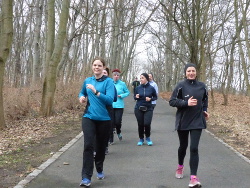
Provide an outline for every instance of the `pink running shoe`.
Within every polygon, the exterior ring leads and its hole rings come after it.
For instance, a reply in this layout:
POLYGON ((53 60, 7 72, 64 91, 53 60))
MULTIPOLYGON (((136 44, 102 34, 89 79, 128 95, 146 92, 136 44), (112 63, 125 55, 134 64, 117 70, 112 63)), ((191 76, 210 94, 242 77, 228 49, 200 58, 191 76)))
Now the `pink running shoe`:
POLYGON ((200 188, 201 186, 201 184, 198 179, 197 176, 193 176, 193 174, 190 179, 189 187, 194 188, 200 188))
POLYGON ((175 177, 178 179, 182 179, 183 177, 184 170, 184 166, 182 165, 178 165, 178 168, 177 168, 175 177))

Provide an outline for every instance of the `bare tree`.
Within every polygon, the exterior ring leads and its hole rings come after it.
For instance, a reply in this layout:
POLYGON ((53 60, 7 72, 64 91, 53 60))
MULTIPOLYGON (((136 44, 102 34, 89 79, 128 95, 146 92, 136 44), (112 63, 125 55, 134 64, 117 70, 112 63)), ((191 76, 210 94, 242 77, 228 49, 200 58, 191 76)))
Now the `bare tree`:
MULTIPOLYGON (((247 1, 245 4, 244 1, 237 1, 241 4, 242 16, 243 14, 242 19, 243 27, 245 35, 245 43, 247 55, 248 58, 245 59, 248 59, 248 66, 244 57, 243 56, 243 50, 241 47, 241 53, 242 66, 244 75, 244 79, 246 84, 246 92, 247 96, 250 96, 250 83, 249 79, 250 69, 250 47, 249 30, 249 24, 247 22, 247 14, 249 14, 249 9, 250 1, 247 1)), ((240 37, 239 35, 238 38, 240 37)))
POLYGON ((212 1, 212 0, 207 1, 203 0, 195 1, 196 0, 188 1, 178 1, 169 0, 165 1, 162 1, 161 4, 164 10, 166 17, 170 17, 175 25, 178 31, 180 36, 187 46, 189 50, 189 61, 197 65, 198 72, 200 72, 200 80, 205 81, 206 79, 205 71, 206 67, 206 64, 204 60, 205 49, 205 37, 207 32, 206 27, 208 18, 208 14, 212 1))
POLYGON ((3 0, 1 5, 0 20, 0 43, 1 41, 0 48, 0 129, 3 129, 5 126, 4 112, 3 103, 3 89, 5 64, 9 54, 11 47, 13 35, 13 4, 12 6, 13 1, 11 0, 3 0))
MULTIPOLYGON (((68 0, 64 0, 62 4, 62 6, 59 25, 57 37, 55 43, 55 47, 54 45, 52 56, 48 57, 49 61, 49 64, 47 72, 46 72, 44 81, 43 86, 43 90, 41 108, 41 114, 44 116, 50 116, 52 113, 53 104, 54 100, 54 96, 56 87, 56 83, 57 67, 59 63, 61 58, 64 41, 66 37, 66 31, 69 15, 69 9, 70 1, 68 0)), ((51 23, 49 24, 53 25, 56 23, 51 23)))
POLYGON ((36 20, 35 24, 33 46, 34 50, 33 57, 33 61, 32 78, 31 85, 34 86, 38 82, 40 78, 39 73, 40 75, 40 69, 41 65, 40 64, 41 60, 40 55, 41 55, 40 50, 41 52, 40 43, 40 35, 42 23, 42 16, 44 4, 44 0, 38 0, 35 5, 35 20, 36 20))
POLYGON ((47 28, 46 35, 46 58, 43 65, 43 77, 45 77, 47 73, 50 60, 51 57, 53 52, 55 39, 55 0, 48 0, 47 5, 47 19, 46 30, 47 28))
POLYGON ((58 30, 63 1, 53 0, 30 0, 26 1, 16 0, 13 6, 13 38, 12 49, 5 64, 5 82, 14 87, 20 87, 34 85, 40 80, 44 82, 43 92, 49 94, 47 99, 43 95, 42 102, 43 115, 51 113, 53 104, 53 93, 56 86, 54 80, 61 84, 66 84, 72 81, 81 80, 91 75, 91 70, 90 62, 93 57, 102 55, 106 60, 110 69, 117 68, 122 70, 122 79, 126 82, 131 82, 132 78, 140 73, 143 63, 147 64, 146 70, 152 72, 161 90, 170 91, 175 84, 183 77, 183 64, 191 61, 197 64, 199 73, 199 79, 208 83, 209 89, 224 92, 225 98, 231 92, 235 91, 249 95, 250 52, 249 27, 249 2, 243 0, 235 1, 225 0, 221 1, 215 0, 160 0, 156 1, 148 0, 116 0, 112 1, 106 0, 88 0, 84 1, 74 0, 69 1, 70 7, 68 22, 65 32, 58 30), (60 48, 55 48, 60 40, 60 48), (62 42, 60 37, 64 38, 62 42), (140 58, 142 53, 144 57, 140 58))

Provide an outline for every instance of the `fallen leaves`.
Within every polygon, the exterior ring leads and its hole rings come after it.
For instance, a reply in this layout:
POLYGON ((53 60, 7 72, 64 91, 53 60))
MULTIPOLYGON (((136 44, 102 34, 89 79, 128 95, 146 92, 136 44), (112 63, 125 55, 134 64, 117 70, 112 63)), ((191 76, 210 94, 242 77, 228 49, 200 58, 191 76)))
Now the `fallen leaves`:
POLYGON ((71 118, 75 119, 80 117, 76 116, 73 114, 59 114, 56 116, 54 116, 47 118, 42 117, 38 118, 32 118, 15 121, 7 122, 7 128, 1 131, 0 134, 0 155, 7 153, 9 153, 19 149, 20 146, 29 147, 30 143, 38 142, 43 138, 47 137, 52 136, 53 130, 57 128, 54 126, 60 122, 66 121, 65 120, 65 118, 69 119, 71 118))

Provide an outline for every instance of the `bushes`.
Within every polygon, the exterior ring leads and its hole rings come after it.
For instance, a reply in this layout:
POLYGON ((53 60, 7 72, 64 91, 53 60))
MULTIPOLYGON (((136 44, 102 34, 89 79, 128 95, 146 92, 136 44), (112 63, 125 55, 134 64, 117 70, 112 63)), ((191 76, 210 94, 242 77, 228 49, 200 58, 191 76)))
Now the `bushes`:
MULTIPOLYGON (((25 87, 27 88, 19 88, 5 87, 3 95, 5 116, 6 120, 19 120, 26 117, 35 117, 39 116, 39 112, 42 98, 42 86, 38 86, 31 88, 25 87)), ((57 88, 55 95, 54 102, 53 110, 54 108, 54 113, 61 113, 74 110, 80 111, 82 112, 83 105, 80 104, 78 100, 78 94, 81 88, 82 83, 78 82, 77 83, 73 83, 65 85, 58 83, 57 88)))

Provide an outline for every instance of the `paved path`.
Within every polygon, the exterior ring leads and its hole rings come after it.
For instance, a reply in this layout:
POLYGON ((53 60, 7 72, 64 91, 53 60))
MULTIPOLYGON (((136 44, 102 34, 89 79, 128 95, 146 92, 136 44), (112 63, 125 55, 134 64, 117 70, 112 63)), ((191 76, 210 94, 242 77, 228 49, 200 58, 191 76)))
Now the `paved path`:
MULTIPOLYGON (((159 99, 156 106, 152 123, 152 133, 151 138, 154 143, 153 146, 144 145, 140 147, 136 145, 138 140, 137 127, 136 119, 133 112, 134 102, 131 96, 125 99, 126 107, 124 112, 122 129, 123 139, 121 142, 115 137, 115 144, 109 147, 111 152, 105 157, 104 170, 106 177, 104 180, 97 180, 95 172, 92 181, 91 187, 114 188, 187 188, 189 181, 189 169, 188 165, 189 151, 185 161, 185 175, 183 179, 179 180, 174 177, 177 164, 177 156, 178 140, 176 132, 174 130, 175 112, 175 108, 170 107, 166 101, 159 99)), ((249 160, 241 157, 207 132, 203 131, 200 143, 200 163, 198 171, 198 175, 204 188, 250 188, 250 165, 249 160)), ((79 134, 74 141, 68 144, 51 159, 50 159, 17 185, 15 188, 20 188, 24 186, 30 188, 71 188, 78 187, 81 179, 82 153, 83 138, 79 134)))

